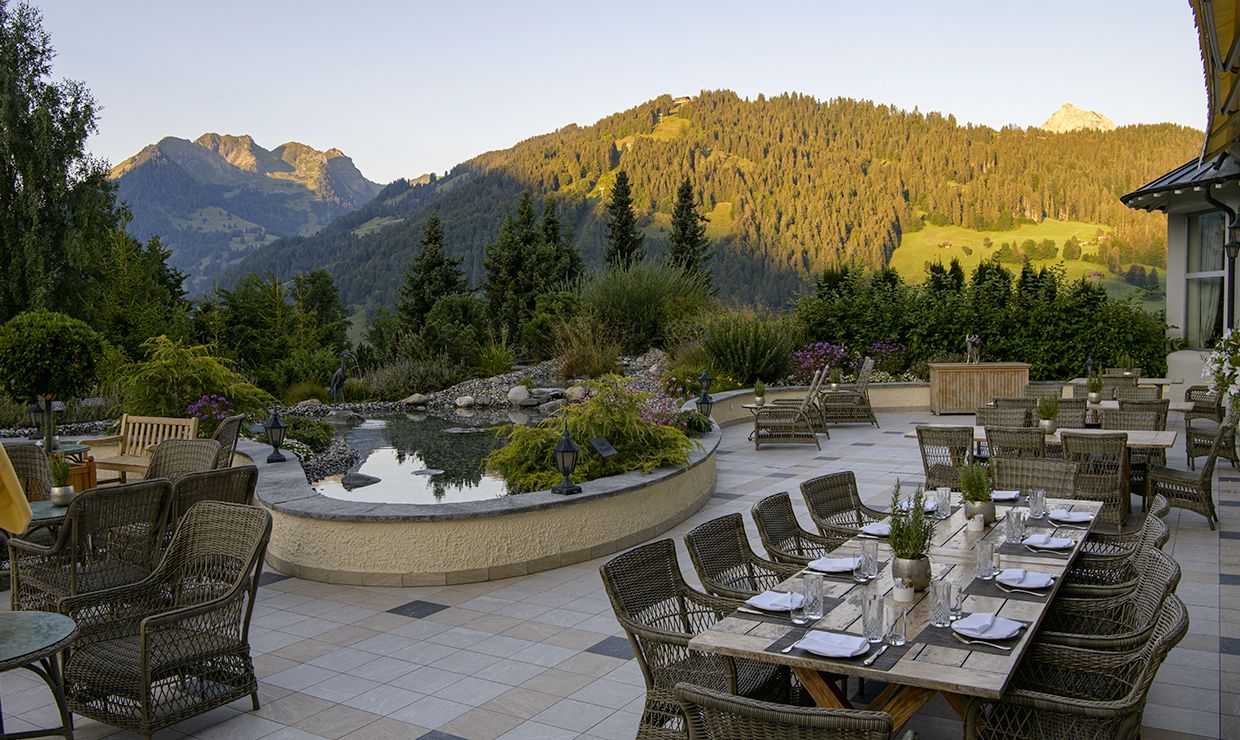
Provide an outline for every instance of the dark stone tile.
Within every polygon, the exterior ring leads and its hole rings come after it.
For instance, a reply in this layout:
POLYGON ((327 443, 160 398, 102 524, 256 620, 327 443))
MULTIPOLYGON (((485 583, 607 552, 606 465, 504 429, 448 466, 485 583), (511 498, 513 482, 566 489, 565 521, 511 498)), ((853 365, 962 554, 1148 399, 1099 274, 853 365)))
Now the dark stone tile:
POLYGON ((712 497, 723 500, 734 500, 742 497, 742 494, 728 493, 722 493, 716 492, 712 497))
POLYGON ((1240 638, 1222 637, 1219 637, 1219 649, 1220 653, 1230 655, 1240 655, 1240 638))
POLYGON ((1240 575, 1236 575, 1223 573, 1219 573, 1219 585, 1224 586, 1240 585, 1240 575))
POLYGON ((1240 500, 1221 500, 1217 503, 1221 506, 1225 506, 1240 507, 1240 500))
POLYGON ((902 435, 904 432, 897 430, 885 430, 881 433, 891 435, 902 435))
POLYGON ((465 738, 452 734, 443 732, 439 730, 433 730, 418 737, 417 740, 468 740, 465 738))
POLYGON ((875 446, 875 443, 861 442, 855 442, 850 446, 859 446, 866 447, 875 446))
POLYGON ((1240 531, 1219 531, 1219 535, 1220 539, 1227 539, 1240 540, 1240 531))
POLYGON ((419 600, 415 600, 405 604, 389 609, 388 612, 414 618, 423 618, 448 608, 448 606, 432 602, 419 600))
POLYGON ((627 660, 635 657, 631 644, 627 638, 614 636, 610 636, 591 646, 586 648, 585 652, 597 654, 627 660))
POLYGON ((838 456, 817 456, 813 459, 821 461, 836 461, 840 459, 838 456))
POLYGON ((774 472, 776 473, 771 473, 763 477, 771 478, 786 479, 796 477, 795 474, 780 472, 774 472))
POLYGON ((264 586, 276 583, 287 579, 290 577, 273 571, 262 572, 260 579, 260 586, 264 586))

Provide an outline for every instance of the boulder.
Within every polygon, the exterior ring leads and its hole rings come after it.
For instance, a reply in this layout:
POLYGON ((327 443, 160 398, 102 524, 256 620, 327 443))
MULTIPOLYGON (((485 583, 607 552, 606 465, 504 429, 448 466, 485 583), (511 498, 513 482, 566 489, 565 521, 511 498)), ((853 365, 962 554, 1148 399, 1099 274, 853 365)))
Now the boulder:
POLYGON ((475 398, 472 396, 464 395, 456 398, 454 403, 457 408, 472 408, 475 404, 475 398))
POLYGON ((310 398, 301 401, 294 405, 297 407, 305 407, 318 406, 323 404, 320 400, 314 398, 310 398))
POLYGON ((507 395, 507 399, 510 404, 516 406, 521 405, 530 398, 530 389, 523 385, 515 385, 508 390, 507 395))
POLYGON ((363 416, 355 412, 341 409, 333 409, 328 413, 328 417, 339 420, 344 423, 350 426, 356 426, 361 424, 366 420, 363 416))
POLYGON ((381 481, 379 478, 354 471, 344 475, 341 481, 343 487, 347 490, 351 490, 375 484, 381 481))
POLYGON ((417 406, 423 406, 428 402, 428 398, 426 395, 419 393, 414 393, 403 400, 402 402, 408 405, 417 406))
POLYGON ((656 363, 649 368, 648 371, 651 375, 657 376, 661 376, 663 372, 663 369, 661 364, 656 363))
POLYGON ((564 390, 563 397, 569 401, 580 401, 586 396, 586 389, 580 385, 574 385, 564 390))
POLYGON ((565 406, 567 402, 562 399, 549 401, 538 406, 538 411, 544 415, 548 415, 556 411, 565 406))
POLYGON ((535 407, 543 403, 545 399, 540 398, 536 396, 530 396, 517 405, 521 408, 528 408, 535 407))
POLYGON ((532 389, 532 394, 546 400, 550 400, 564 397, 564 389, 557 387, 540 387, 532 389))

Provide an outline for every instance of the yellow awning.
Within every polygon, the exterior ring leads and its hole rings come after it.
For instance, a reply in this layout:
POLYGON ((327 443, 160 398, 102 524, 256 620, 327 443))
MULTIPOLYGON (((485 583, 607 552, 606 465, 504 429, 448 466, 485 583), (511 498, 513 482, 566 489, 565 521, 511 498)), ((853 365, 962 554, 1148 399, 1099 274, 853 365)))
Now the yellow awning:
POLYGON ((23 488, 4 447, 0 444, 0 529, 13 533, 23 533, 30 522, 32 513, 23 488))
POLYGON ((1206 136, 1201 157, 1203 162, 1226 152, 1240 156, 1240 34, 1235 23, 1240 15, 1240 0, 1190 0, 1194 12, 1203 62, 1209 109, 1206 136))

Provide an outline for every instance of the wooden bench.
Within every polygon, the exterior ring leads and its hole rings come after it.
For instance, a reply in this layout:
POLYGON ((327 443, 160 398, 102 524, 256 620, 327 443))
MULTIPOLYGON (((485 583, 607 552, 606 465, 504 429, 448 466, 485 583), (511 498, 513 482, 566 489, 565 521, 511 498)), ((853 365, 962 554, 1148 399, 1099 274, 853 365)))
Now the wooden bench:
POLYGON ((155 445, 170 439, 193 439, 197 436, 198 419, 136 416, 126 414, 122 418, 118 434, 110 437, 83 440, 83 443, 93 446, 120 445, 117 454, 104 456, 95 456, 95 463, 98 470, 108 470, 120 472, 120 481, 124 484, 128 473, 144 474, 149 466, 151 450, 155 445))

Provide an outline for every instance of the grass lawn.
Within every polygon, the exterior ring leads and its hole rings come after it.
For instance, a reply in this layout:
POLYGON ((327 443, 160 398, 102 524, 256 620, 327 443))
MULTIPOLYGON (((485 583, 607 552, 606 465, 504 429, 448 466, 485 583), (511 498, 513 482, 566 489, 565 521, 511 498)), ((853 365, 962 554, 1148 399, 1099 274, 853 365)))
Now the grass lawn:
POLYGON ((402 218, 394 216, 380 216, 375 218, 371 219, 352 230, 352 234, 358 237, 362 237, 380 230, 386 227, 403 221, 402 218))

